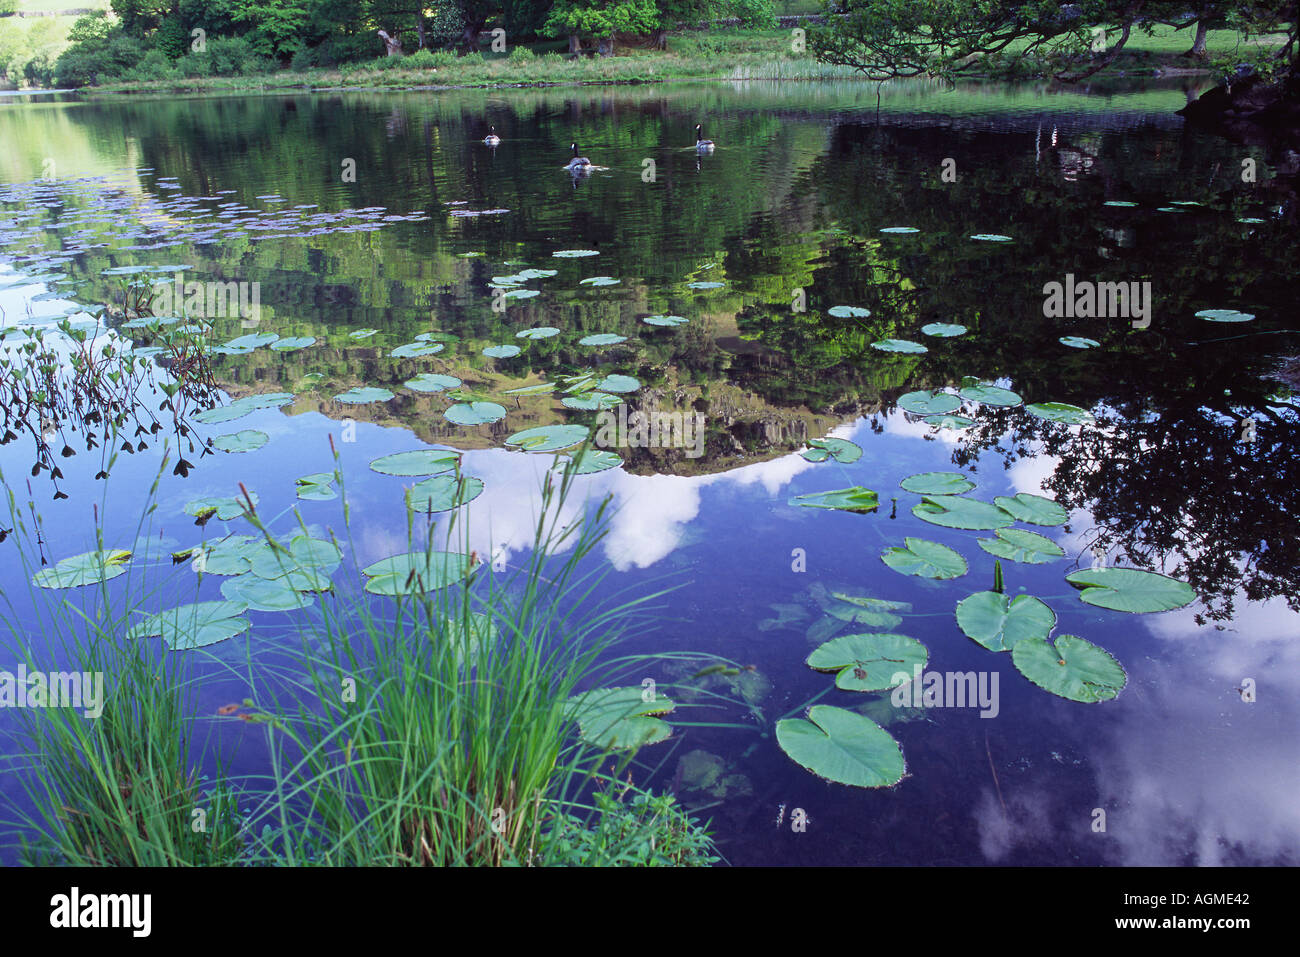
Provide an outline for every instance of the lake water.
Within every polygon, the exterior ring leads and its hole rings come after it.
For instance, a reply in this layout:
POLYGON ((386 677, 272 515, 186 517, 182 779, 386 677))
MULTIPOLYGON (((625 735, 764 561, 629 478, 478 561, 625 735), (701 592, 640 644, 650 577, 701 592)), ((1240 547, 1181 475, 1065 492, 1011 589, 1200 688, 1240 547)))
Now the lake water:
MULTIPOLYGON (((244 283, 257 314, 209 316, 216 343, 262 333, 315 339, 310 347, 219 355, 212 369, 222 400, 283 391, 292 398, 230 422, 194 425, 196 440, 252 429, 269 440, 249 453, 184 451, 189 474, 162 473, 150 534, 166 552, 242 527, 215 519, 200 533, 184 506, 247 486, 286 533, 296 505, 314 533, 341 526, 340 502, 299 500, 297 479, 332 469, 331 435, 345 469, 357 567, 406 550, 405 478, 370 471, 375 457, 434 445, 463 450, 462 472, 484 483, 468 510, 471 545, 493 561, 516 566, 530 547, 541 479, 553 457, 504 448, 513 432, 565 422, 597 427, 597 411, 565 408, 557 393, 510 396, 508 390, 594 373, 627 408, 676 414, 704 430, 668 448, 616 447, 622 466, 580 477, 582 499, 612 496, 616 514, 600 555, 612 565, 609 589, 675 588, 627 650, 718 655, 755 669, 695 681, 739 703, 714 712, 680 696, 674 738, 642 750, 639 781, 677 793, 713 820, 721 850, 732 864, 1294 864, 1300 861, 1300 546, 1296 396, 1268 374, 1299 349, 1296 211, 1259 152, 1185 128, 1175 113, 1189 95, 1175 84, 1065 94, 1042 87, 885 88, 862 84, 711 83, 622 88, 244 96, 201 99, 7 98, 0 110, 0 301, 6 329, 44 327, 121 291, 133 267, 184 266, 182 281, 244 283), (1077 635, 1109 651, 1128 674, 1116 699, 1084 704, 1046 692, 957 627, 956 602, 993 586, 992 531, 942 527, 918 518, 901 480, 930 471, 964 473, 976 486, 968 498, 1041 494, 1069 511, 1066 525, 1024 525, 1061 545, 1065 556, 1039 565, 1003 560, 1006 593, 1038 596, 1057 614, 1056 635, 1077 635), (843 691, 804 660, 823 641, 864 628, 838 594, 893 602, 877 621, 926 645, 929 670, 997 675, 996 716, 972 707, 892 709, 888 695, 843 691), (788 758, 770 730, 812 701, 870 714, 901 744, 908 774, 895 788, 865 789, 824 782, 788 758), (1198 599, 1175 611, 1137 615, 1084 604, 1064 575, 1101 564, 1157 570, 1191 584, 1198 599), (907 392, 960 389, 967 376, 1013 391, 1027 403, 1067 403, 1092 413, 1093 424, 1067 425, 994 403, 964 401, 962 421, 929 425, 896 404, 907 392), (1046 283, 1134 282, 1135 308, 1110 316, 1045 315, 1046 283), (952 547, 969 568, 951 581, 902 575, 879 557, 912 536, 952 547), (503 405, 505 417, 475 426, 447 421, 448 396, 405 387, 420 372, 456 377, 470 397, 503 405), (853 486, 878 492, 880 509, 867 514, 790 505, 791 497, 853 486), (806 460, 806 441, 832 435, 861 447, 855 462, 806 460), (576 179, 564 170, 571 141, 600 168, 576 179), (333 397, 371 386, 394 397, 348 405, 333 397), (1240 310, 1254 319, 1222 322, 1195 316, 1202 309, 1240 310), (420 341, 444 348, 406 359, 391 351, 420 341), (718 147, 704 156, 692 148, 696 122, 718 147), (924 344, 927 352, 880 351, 882 339, 924 344), (921 332, 931 322, 966 326, 953 338, 921 332), (482 349, 518 345, 519 356, 491 358, 482 349), (609 345, 578 344, 598 333, 625 338, 609 345), (646 316, 682 316, 683 324, 649 325, 646 316), (494 124, 502 145, 481 143, 494 124)), ((30 479, 36 445, 26 432, 0 447, 0 468, 23 513, 34 500, 50 561, 92 550, 98 521, 107 547, 133 549, 167 429, 143 451, 118 455, 105 484, 99 452, 80 451, 30 479)), ((247 637, 204 648, 213 659, 199 702, 205 714, 248 693, 221 665, 245 661, 247 637)), ((25 571, 11 558, 0 564, 11 646, 32 612, 25 571)), ((261 729, 229 721, 219 727, 239 774, 264 771, 261 729)), ((163 560, 149 581, 158 606, 195 599, 193 571, 163 560)), ((266 642, 290 615, 252 612, 252 642, 266 642)), ((667 686, 711 661, 646 674, 667 686)), ((221 598, 221 577, 205 575, 198 598, 221 598)))

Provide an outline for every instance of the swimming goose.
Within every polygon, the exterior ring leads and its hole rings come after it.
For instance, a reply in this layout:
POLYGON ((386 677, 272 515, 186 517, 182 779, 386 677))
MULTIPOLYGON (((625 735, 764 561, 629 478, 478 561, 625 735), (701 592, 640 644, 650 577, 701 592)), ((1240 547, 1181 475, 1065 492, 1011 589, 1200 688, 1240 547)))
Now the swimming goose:
POLYGON ((573 154, 572 158, 563 169, 576 172, 585 172, 590 171, 592 165, 589 159, 578 155, 578 151, 576 143, 572 143, 571 147, 573 154))
POLYGON ((489 135, 483 139, 484 144, 491 146, 495 146, 499 145, 501 141, 500 137, 495 134, 495 127, 491 125, 489 135))
POLYGON ((696 150, 708 152, 714 150, 715 146, 713 140, 702 139, 702 125, 697 125, 695 129, 697 135, 696 144, 696 150))

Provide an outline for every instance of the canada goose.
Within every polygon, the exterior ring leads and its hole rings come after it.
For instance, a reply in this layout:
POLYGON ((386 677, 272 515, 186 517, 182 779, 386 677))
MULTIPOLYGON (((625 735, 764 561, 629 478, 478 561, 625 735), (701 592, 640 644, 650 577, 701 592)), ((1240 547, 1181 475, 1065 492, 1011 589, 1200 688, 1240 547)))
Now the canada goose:
POLYGON ((499 145, 501 141, 500 137, 495 134, 495 127, 491 125, 489 135, 483 139, 484 144, 491 146, 495 146, 499 145))
POLYGON ((573 155, 571 159, 564 169, 576 172, 588 172, 592 167, 590 160, 586 157, 579 156, 576 143, 572 143, 571 148, 573 155))
POLYGON ((697 135, 696 144, 696 150, 707 152, 714 150, 715 146, 713 140, 702 139, 702 125, 697 124, 695 130, 697 135))

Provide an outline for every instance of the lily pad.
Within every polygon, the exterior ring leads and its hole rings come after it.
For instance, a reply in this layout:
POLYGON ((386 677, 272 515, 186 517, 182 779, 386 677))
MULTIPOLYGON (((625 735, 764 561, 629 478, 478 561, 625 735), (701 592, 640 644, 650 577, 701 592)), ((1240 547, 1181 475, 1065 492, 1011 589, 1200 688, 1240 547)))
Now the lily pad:
POLYGON ((587 411, 607 409, 616 407, 623 401, 620 397, 602 392, 591 392, 573 396, 566 396, 561 399, 562 404, 566 407, 571 409, 587 411))
POLYGON ((968 637, 992 651, 1008 651, 1024 639, 1045 639, 1056 626, 1057 619, 1053 610, 1038 598, 1028 595, 1011 596, 993 591, 972 593, 956 605, 956 623, 968 637))
POLYGON ((540 291, 527 289, 513 289, 504 293, 503 299, 523 299, 532 298, 540 295, 540 291))
POLYGON ((621 457, 614 453, 606 450, 588 448, 575 458, 574 474, 590 474, 600 472, 617 467, 623 464, 621 457))
POLYGON ((243 430, 238 432, 214 437, 212 441, 213 447, 219 450, 232 453, 240 453, 252 451, 260 448, 267 444, 269 437, 267 433, 256 430, 243 430))
POLYGON ((929 352, 928 347, 910 340, 887 338, 871 343, 871 347, 880 351, 895 353, 918 354, 929 352))
POLYGON ((595 276, 580 281, 580 285, 595 287, 602 287, 615 285, 621 282, 619 279, 606 276, 595 276))
POLYGON ((1065 577, 1072 586, 1082 589, 1080 597, 1085 603, 1124 612, 1147 613, 1172 610, 1186 606, 1197 598, 1195 590, 1187 583, 1153 572, 1138 569, 1110 567, 1080 570, 1065 577))
POLYGON ((656 315, 642 318, 642 322, 650 325, 668 327, 686 324, 689 320, 684 317, 673 315, 656 315))
POLYGON ((1020 395, 1010 390, 990 385, 975 383, 963 384, 959 394, 964 399, 995 407, 1013 407, 1021 405, 1023 400, 1020 395))
POLYGON ((945 527, 973 530, 989 530, 1010 525, 1014 522, 1014 517, 995 504, 953 495, 928 495, 911 509, 913 514, 924 521, 945 527))
POLYGON ((422 373, 404 383, 405 387, 414 391, 425 393, 436 393, 452 388, 457 388, 462 384, 462 380, 453 376, 433 373, 422 373))
POLYGON ((1034 403, 1025 406, 1025 410, 1036 417, 1050 421, 1073 425, 1094 424, 1096 419, 1091 413, 1080 407, 1066 403, 1054 402, 1034 403))
POLYGON ((799 718, 778 720, 775 730, 778 744, 793 761, 822 778, 835 783, 871 788, 892 786, 902 780, 906 767, 902 751, 896 740, 877 724, 866 717, 844 709, 826 705, 815 705, 808 711, 808 720, 799 718))
POLYGON ((886 690, 913 680, 915 666, 925 667, 928 661, 928 651, 922 643, 905 635, 885 633, 842 635, 825 643, 811 653, 806 662, 814 671, 837 672, 836 687, 841 690, 865 692, 886 690))
POLYGON ((561 330, 559 328, 548 326, 542 326, 521 330, 516 333, 516 338, 535 339, 540 339, 552 337, 559 334, 561 330))
POLYGON ((336 476, 331 472, 313 473, 296 479, 296 493, 298 499, 308 501, 326 501, 336 499, 338 494, 333 485, 336 476))
POLYGON ((461 460, 461 454, 455 450, 432 449, 421 449, 412 451, 396 453, 380 457, 372 461, 369 467, 374 471, 384 474, 400 476, 428 476, 441 474, 455 469, 461 460))
POLYGON ((1078 702, 1093 703, 1115 698, 1126 684, 1127 676, 1119 662, 1101 648, 1077 636, 1060 634, 1052 644, 1045 638, 1023 640, 1012 649, 1012 660, 1017 669, 1033 683, 1056 695, 1078 702))
POLYGON ((699 290, 710 290, 724 287, 724 283, 715 281, 694 281, 687 283, 688 288, 699 290))
POLYGON ((594 388, 609 393, 630 393, 642 387, 640 381, 631 376, 616 374, 604 377, 594 388))
POLYGON ((976 484, 960 473, 935 471, 915 474, 903 479, 900 485, 906 491, 923 495, 960 495, 975 488, 976 484))
POLYGON ((790 505, 806 507, 843 510, 861 513, 868 513, 876 510, 879 503, 877 493, 861 486, 854 486, 849 488, 804 494, 791 497, 788 501, 790 505))
POLYGON ((472 569, 471 556, 455 552, 434 551, 401 554, 375 562, 361 571, 367 577, 366 592, 390 596, 421 594, 451 585, 466 578, 472 569))
POLYGON ((622 749, 637 748, 664 740, 671 734, 671 726, 654 716, 671 712, 676 704, 657 692, 650 701, 643 700, 643 687, 628 686, 595 690, 571 697, 566 706, 567 713, 577 721, 582 738, 601 749, 622 749))
POLYGON ((1086 349, 1095 348, 1100 346, 1100 342, 1090 338, 1075 336, 1067 336, 1058 338, 1060 343, 1069 347, 1080 349, 1086 349))
POLYGON ((273 333, 255 333, 238 337, 214 348, 215 352, 223 354, 246 354, 261 346, 270 344, 278 340, 279 336, 273 333))
POLYGON ((1070 516, 1064 507, 1045 497, 1022 491, 1013 497, 1001 496, 995 497, 994 502, 997 506, 1014 517, 1018 521, 1044 526, 1057 526, 1065 524, 1070 516))
POLYGON ((317 341, 316 337, 310 336, 304 337, 288 337, 282 338, 271 344, 270 348, 275 351, 287 352, 288 351, 294 351, 314 345, 317 341))
POLYGON ((970 236, 971 240, 1001 243, 1008 243, 1014 241, 1012 237, 1000 234, 975 234, 970 236))
POLYGON ((961 406, 961 401, 956 395, 940 391, 919 390, 904 394, 898 400, 897 405, 907 412, 919 415, 926 416, 933 414, 946 414, 954 411, 961 406))
POLYGON ((511 345, 496 345, 498 346, 487 347, 482 350, 483 355, 494 358, 511 358, 519 355, 522 351, 519 346, 511 345))
POLYGON ((936 414, 924 416, 923 422, 936 428, 958 431, 971 427, 975 424, 974 420, 966 416, 951 414, 936 414))
POLYGON ((128 631, 126 637, 130 639, 158 636, 173 650, 188 650, 211 645, 231 638, 248 630, 251 622, 241 616, 247 607, 244 601, 205 601, 181 606, 149 616, 128 631))
POLYGON ((944 338, 957 337, 966 334, 968 329, 965 325, 949 323, 936 323, 925 324, 921 330, 923 334, 934 337, 944 338))
POLYGON ((842 464, 849 464, 861 458, 863 450, 856 444, 847 440, 833 437, 822 439, 813 439, 808 442, 809 448, 801 454, 804 459, 811 462, 820 462, 831 459, 842 464))
MULTIPOLYGON (((242 495, 225 497, 212 497, 191 501, 185 505, 184 510, 187 514, 200 518, 204 515, 213 516, 222 521, 228 521, 242 516, 247 507, 247 503, 242 495)), ((254 506, 258 503, 259 499, 256 493, 250 492, 249 496, 254 506)))
POLYGON ((197 413, 192 417, 197 421, 206 424, 217 424, 241 418, 257 410, 278 407, 291 403, 295 398, 292 393, 266 393, 257 395, 247 396, 235 400, 225 406, 220 406, 197 413))
POLYGON ((445 348, 444 344, 440 342, 415 342, 402 345, 394 349, 390 354, 392 358, 414 358, 437 354, 445 348))
POLYGON ((376 387, 353 387, 346 392, 333 396, 336 401, 346 404, 364 404, 387 401, 393 399, 395 394, 384 388, 376 387))
POLYGON ((955 550, 942 544, 919 538, 906 537, 905 547, 895 546, 887 547, 881 554, 882 561, 888 566, 904 575, 943 580, 956 578, 966 574, 968 567, 966 560, 955 550))
POLYGON ((1227 323, 1247 322, 1255 319, 1255 315, 1232 309, 1208 309, 1199 311, 1195 315, 1199 318, 1209 321, 1227 323))
POLYGON ((560 250, 552 253, 553 258, 582 258, 600 255, 599 251, 593 250, 560 250))
POLYGON ((267 579, 256 575, 246 574, 235 578, 229 578, 221 583, 221 594, 228 600, 244 604, 250 610, 266 612, 278 612, 302 609, 314 603, 316 598, 308 594, 295 590, 288 578, 267 579))
POLYGON ((869 308, 845 305, 833 306, 827 310, 828 315, 840 318, 866 318, 870 316, 871 312, 869 308))
POLYGON ((1008 528, 1000 528, 995 531, 995 538, 978 540, 980 547, 988 553, 998 557, 1021 563, 1036 564, 1048 563, 1064 557, 1064 549, 1054 541, 1040 534, 1027 530, 1008 528))
POLYGON ((287 544, 274 548, 264 541, 255 551, 250 552, 253 574, 268 579, 296 576, 303 584, 294 586, 302 590, 329 590, 328 576, 338 569, 341 559, 341 551, 332 542, 300 534, 292 537, 287 544))
POLYGON ((461 506, 471 501, 484 491, 484 483, 479 479, 474 477, 450 475, 438 475, 418 483, 408 491, 406 497, 407 507, 413 511, 428 513, 447 511, 461 506))
POLYGON ((51 589, 75 587, 98 583, 118 577, 126 571, 126 563, 130 560, 132 553, 126 550, 115 549, 92 551, 60 560, 54 566, 42 569, 33 576, 32 582, 39 587, 51 589))
POLYGON ((376 334, 379 330, 372 328, 362 328, 349 333, 348 332, 348 337, 355 340, 359 340, 367 338, 376 334))
POLYGON ((913 234, 921 232, 918 228, 905 226, 899 226, 897 227, 884 227, 878 231, 885 234, 913 234))
POLYGON ((504 441, 506 445, 518 446, 526 451, 535 452, 551 452, 573 447, 583 442, 591 432, 587 427, 579 425, 553 425, 528 429, 513 434, 504 441))
POLYGON ((554 392, 557 387, 555 382, 543 382, 532 385, 505 391, 505 395, 521 395, 525 396, 547 394, 554 392))
POLYGON ((471 426, 494 422, 504 418, 507 413, 506 408, 496 403, 484 401, 455 403, 443 412, 444 418, 458 425, 471 426))
POLYGON ((605 346, 618 344, 627 341, 627 337, 610 333, 588 335, 577 341, 579 346, 605 346))

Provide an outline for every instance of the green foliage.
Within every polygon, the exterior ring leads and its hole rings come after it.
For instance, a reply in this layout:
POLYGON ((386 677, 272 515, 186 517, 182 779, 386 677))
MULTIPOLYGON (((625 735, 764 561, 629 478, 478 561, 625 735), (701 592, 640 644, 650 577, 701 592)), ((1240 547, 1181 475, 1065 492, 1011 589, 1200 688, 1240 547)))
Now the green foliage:
MULTIPOLYGON (((86 37, 62 53, 55 64, 54 71, 58 85, 69 87, 92 85, 121 76, 138 64, 145 55, 144 45, 137 39, 128 35, 118 26, 101 35, 97 24, 87 24, 86 37)), ((82 22, 91 18, 82 18, 82 22)))
POLYGON ((265 72, 273 68, 274 63, 258 55, 250 41, 243 37, 209 37, 203 52, 191 51, 176 61, 176 66, 185 77, 215 76, 239 76, 265 72))
POLYGON ((248 39, 256 53, 262 56, 287 60, 304 45, 303 35, 309 20, 309 12, 306 0, 245 0, 237 8, 233 16, 235 23, 251 25, 248 39))
POLYGON ((526 46, 520 45, 515 45, 511 51, 508 57, 509 62, 525 62, 535 59, 535 55, 533 51, 526 46))
POLYGON ((178 17, 173 16, 165 18, 152 37, 153 48, 170 60, 174 60, 185 54, 190 48, 190 37, 189 32, 178 17))
POLYGON ((556 0, 541 30, 548 35, 576 34, 609 39, 615 32, 628 33, 642 33, 654 30, 660 23, 660 13, 654 0, 556 0))
POLYGON ((679 806, 671 795, 657 795, 629 786, 613 797, 608 791, 597 792, 594 797, 595 822, 587 826, 574 815, 562 816, 540 841, 538 859, 544 866, 708 866, 720 860, 707 829, 698 824, 679 806), (628 789, 634 792, 629 800, 623 800, 628 789))

